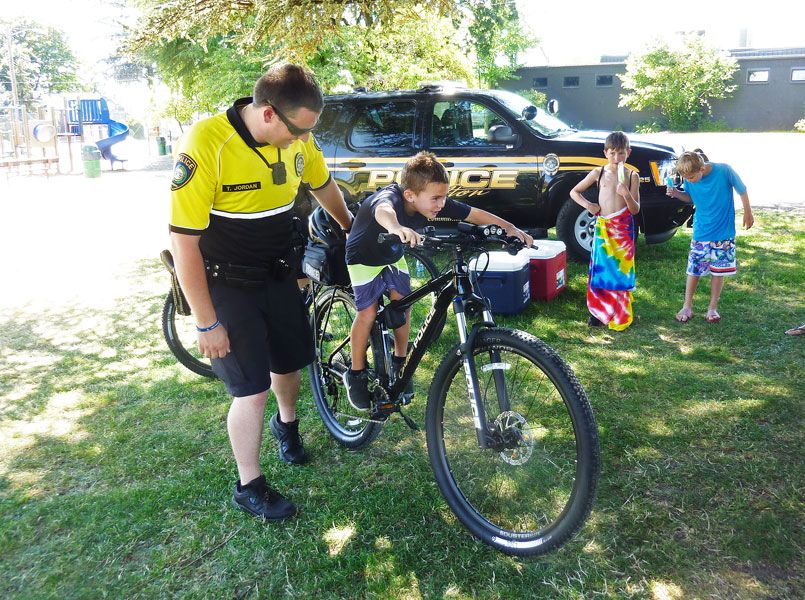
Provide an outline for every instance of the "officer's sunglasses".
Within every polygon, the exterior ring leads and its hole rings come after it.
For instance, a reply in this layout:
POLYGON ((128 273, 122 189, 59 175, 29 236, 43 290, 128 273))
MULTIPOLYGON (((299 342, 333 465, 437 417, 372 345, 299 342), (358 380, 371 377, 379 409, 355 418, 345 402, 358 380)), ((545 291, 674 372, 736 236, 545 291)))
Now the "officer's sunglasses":
POLYGON ((298 137, 309 133, 313 130, 315 126, 310 128, 301 128, 293 124, 277 107, 272 104, 269 104, 274 111, 287 128, 290 134, 298 137))

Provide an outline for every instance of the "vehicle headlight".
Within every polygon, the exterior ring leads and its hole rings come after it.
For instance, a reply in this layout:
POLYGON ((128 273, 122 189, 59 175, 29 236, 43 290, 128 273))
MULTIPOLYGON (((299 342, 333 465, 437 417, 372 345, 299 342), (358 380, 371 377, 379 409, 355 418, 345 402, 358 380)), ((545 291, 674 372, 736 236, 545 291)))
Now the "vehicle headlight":
POLYGON ((553 175, 558 171, 560 163, 559 157, 555 153, 550 153, 544 157, 543 162, 543 167, 545 174, 549 175, 553 175))

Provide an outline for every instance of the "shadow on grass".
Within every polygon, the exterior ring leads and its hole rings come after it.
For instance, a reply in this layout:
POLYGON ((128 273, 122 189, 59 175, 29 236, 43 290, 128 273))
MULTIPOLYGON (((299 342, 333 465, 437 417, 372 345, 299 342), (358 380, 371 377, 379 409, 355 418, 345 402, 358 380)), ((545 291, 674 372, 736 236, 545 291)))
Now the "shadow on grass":
MULTIPOLYGON (((474 541, 448 511, 433 480, 422 436, 394 420, 369 450, 344 452, 324 433, 305 386, 299 411, 306 443, 315 460, 300 470, 280 465, 270 436, 263 452, 263 467, 270 481, 300 505, 301 515, 289 523, 265 526, 228 506, 234 471, 224 425, 229 402, 220 383, 199 378, 178 367, 164 345, 158 323, 164 295, 135 294, 107 310, 67 309, 37 316, 19 314, 2 326, 0 423, 4 458, 0 459, 0 535, 5 543, 0 565, 4 595, 98 596, 102 593, 140 596, 326 597, 576 598, 607 590, 617 597, 796 597, 803 586, 797 565, 801 474, 790 466, 801 464, 801 396, 794 376, 803 360, 802 349, 779 335, 788 315, 767 308, 797 290, 781 271, 802 269, 784 255, 765 261, 765 238, 743 246, 756 263, 740 274, 749 280, 768 267, 773 292, 734 285, 724 293, 725 321, 718 329, 696 321, 682 327, 672 320, 684 285, 685 236, 661 247, 642 247, 644 275, 637 296, 638 323, 624 334, 588 330, 584 324, 584 266, 569 267, 570 289, 553 303, 533 305, 525 315, 504 321, 531 330, 554 346, 573 366, 591 398, 600 426, 604 464, 597 509, 578 539, 559 552, 532 562, 507 558, 474 541)), ((421 424, 426 394, 420 387, 412 412, 421 424)), ((149 281, 158 272, 149 260, 135 276, 149 281)), ((424 366, 432 372, 440 350, 424 366)))

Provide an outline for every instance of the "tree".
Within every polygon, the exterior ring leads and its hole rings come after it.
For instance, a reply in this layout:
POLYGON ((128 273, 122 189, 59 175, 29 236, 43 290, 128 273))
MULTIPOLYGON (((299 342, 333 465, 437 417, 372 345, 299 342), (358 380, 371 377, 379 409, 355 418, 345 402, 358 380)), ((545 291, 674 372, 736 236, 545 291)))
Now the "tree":
POLYGON ((3 91, 3 103, 11 103, 12 88, 7 36, 10 35, 15 77, 17 85, 17 98, 19 103, 32 107, 42 95, 60 92, 78 91, 82 87, 78 78, 78 62, 69 47, 61 31, 25 20, 0 21, 0 33, 3 37, 0 47, 0 87, 3 91))
MULTIPOLYGON (((424 79, 471 79, 473 71, 449 18, 439 16, 438 12, 420 7, 413 11, 404 11, 385 18, 364 14, 359 22, 343 23, 328 36, 319 36, 315 51, 301 55, 300 40, 285 36, 279 41, 261 42, 251 46, 244 46, 238 33, 218 34, 205 38, 190 38, 158 39, 141 48, 137 60, 154 64, 160 77, 178 94, 196 103, 200 110, 213 112, 236 97, 250 94, 255 80, 274 62, 291 58, 309 66, 315 73, 325 92, 358 86, 374 89, 389 89, 414 86, 424 79)), ((245 14, 240 17, 245 29, 251 29, 259 17, 245 14)))
POLYGON ((370 27, 352 26, 343 26, 338 34, 325 41, 318 51, 306 61, 316 74, 323 88, 327 91, 336 90, 340 87, 364 87, 375 90, 403 89, 417 87, 422 80, 460 79, 470 81, 473 75, 471 64, 461 50, 457 34, 450 20, 430 11, 423 9, 419 15, 419 26, 407 22, 400 26, 377 23, 370 27), (428 23, 426 28, 420 23, 428 23))
POLYGON ((516 78, 514 73, 517 68, 517 57, 520 52, 534 46, 537 40, 521 26, 514 0, 462 0, 462 4, 469 10, 473 18, 469 28, 469 41, 475 52, 478 78, 481 83, 495 88, 501 80, 516 78), (500 63, 501 58, 505 59, 505 64, 500 63))
POLYGON ((157 73, 173 92, 195 103, 197 110, 205 112, 215 112, 236 97, 249 96, 255 81, 265 70, 264 56, 271 50, 264 47, 245 51, 234 44, 229 36, 216 35, 203 45, 187 39, 165 41, 143 53, 147 60, 156 65, 157 73))
POLYGON ((199 109, 212 111, 239 95, 248 94, 254 81, 272 63, 291 59, 313 69, 325 91, 362 86, 372 89, 411 88, 423 79, 461 79, 472 82, 476 75, 468 54, 474 49, 483 81, 494 86, 501 78, 512 78, 517 52, 531 44, 531 39, 520 29, 513 0, 439 0, 422 5, 421 0, 352 0, 279 0, 273 3, 260 3, 249 0, 192 0, 179 0, 169 3, 145 0, 146 13, 128 47, 142 60, 156 65, 159 76, 184 97, 200 103, 199 109), (461 34, 463 25, 459 17, 472 19, 471 31, 463 30, 472 42, 468 44, 461 34), (501 55, 507 58, 508 65, 496 64, 501 55))
MULTIPOLYGON (((157 0, 142 0, 145 16, 132 39, 131 48, 136 51, 160 41, 179 39, 193 39, 203 42, 218 35, 233 35, 233 42, 245 50, 257 47, 269 40, 281 40, 289 60, 301 60, 315 53, 322 41, 338 34, 342 26, 354 25, 368 27, 395 22, 399 24, 401 19, 415 19, 421 0, 352 0, 348 2, 341 0, 276 0, 272 2, 259 2, 255 0, 178 0, 168 3, 157 0)), ((455 15, 455 3, 448 0, 433 0, 427 4, 431 10, 440 15, 455 15)))
POLYGON ((633 110, 658 110, 665 118, 670 129, 677 131, 697 130, 711 114, 711 101, 728 98, 737 87, 729 83, 738 67, 736 61, 707 46, 699 36, 685 38, 683 49, 675 51, 665 43, 658 42, 644 53, 630 56, 627 62, 626 73, 621 77, 623 88, 628 91, 620 96, 620 106, 626 106, 633 110))

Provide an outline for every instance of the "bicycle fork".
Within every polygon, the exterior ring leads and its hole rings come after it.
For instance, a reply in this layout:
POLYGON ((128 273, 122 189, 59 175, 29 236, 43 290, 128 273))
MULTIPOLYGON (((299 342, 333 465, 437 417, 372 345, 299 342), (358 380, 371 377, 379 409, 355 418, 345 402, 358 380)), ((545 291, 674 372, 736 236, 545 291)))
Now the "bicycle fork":
MULTIPOLYGON (((490 448, 495 445, 487 417, 479 382, 473 351, 476 335, 481 328, 495 326, 491 312, 485 308, 483 312, 483 321, 474 324, 469 332, 463 302, 459 297, 453 300, 460 342, 460 350, 470 404, 472 411, 478 442, 480 448, 490 448)), ((501 362, 499 352, 493 349, 489 351, 490 363, 482 368, 483 371, 493 370, 492 377, 500 413, 510 410, 510 405, 503 372, 509 367, 501 362)))

